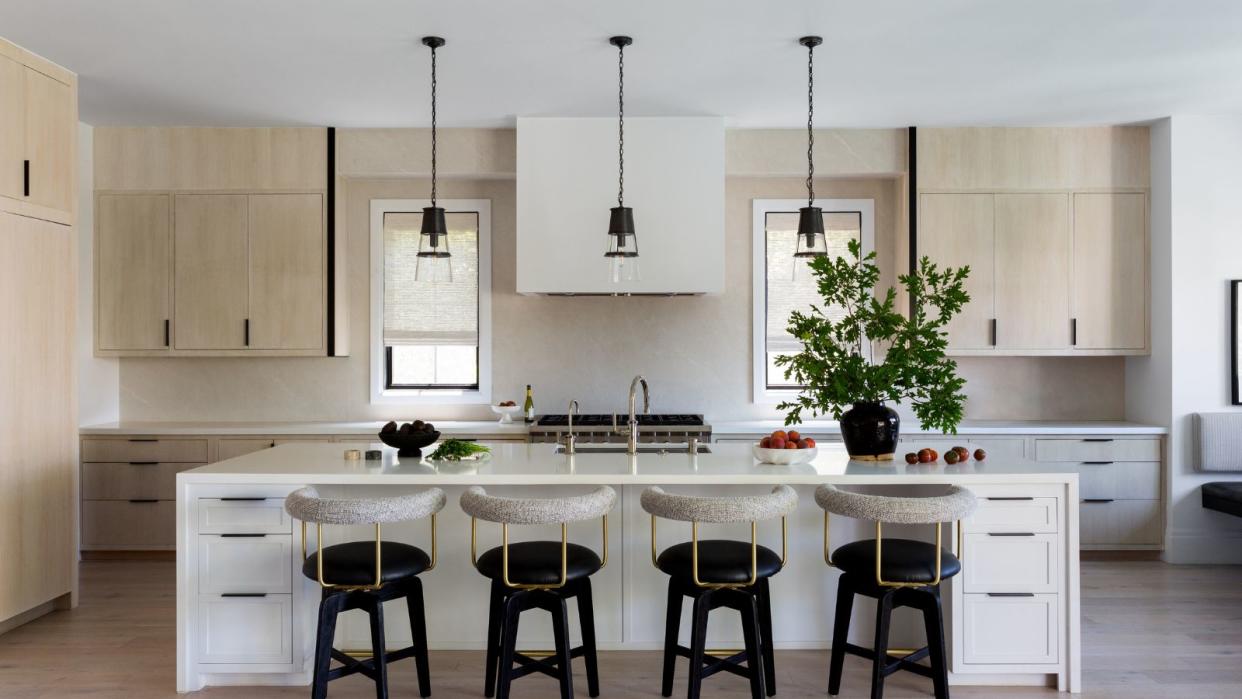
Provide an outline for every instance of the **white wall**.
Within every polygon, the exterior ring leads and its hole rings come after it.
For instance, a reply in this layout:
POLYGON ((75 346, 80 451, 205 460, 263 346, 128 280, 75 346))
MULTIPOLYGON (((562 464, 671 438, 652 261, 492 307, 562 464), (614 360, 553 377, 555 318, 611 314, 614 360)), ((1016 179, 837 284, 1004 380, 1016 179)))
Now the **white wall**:
POLYGON ((1192 424, 1192 413, 1237 410, 1230 403, 1229 323, 1228 280, 1242 277, 1242 229, 1242 170, 1242 117, 1173 116, 1152 128, 1152 357, 1129 360, 1127 368, 1127 413, 1130 418, 1170 425, 1166 559, 1176 563, 1242 562, 1242 519, 1202 509, 1199 487, 1211 480, 1242 480, 1242 474, 1202 474, 1195 471, 1192 424))
POLYGON ((79 123, 79 187, 78 242, 79 268, 76 332, 78 366, 79 424, 88 425, 119 420, 119 360, 93 357, 94 266, 93 261, 93 126, 79 123))

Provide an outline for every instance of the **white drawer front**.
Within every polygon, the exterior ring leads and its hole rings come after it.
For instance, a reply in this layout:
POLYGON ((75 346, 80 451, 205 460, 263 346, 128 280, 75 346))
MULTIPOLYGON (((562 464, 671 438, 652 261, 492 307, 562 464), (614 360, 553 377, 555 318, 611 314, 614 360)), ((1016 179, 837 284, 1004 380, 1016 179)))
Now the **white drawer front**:
POLYGON ((1059 662, 1058 597, 1052 593, 1029 596, 991 596, 983 594, 964 595, 963 625, 963 662, 969 664, 1054 664, 1059 662))
POLYGON ((1050 533, 1058 531, 1059 516, 1056 497, 1005 496, 987 496, 979 498, 977 511, 965 523, 965 531, 978 532, 1015 532, 1050 533))
POLYGON ((1034 534, 1027 536, 1012 536, 983 533, 965 535, 962 579, 965 593, 1032 593, 1055 592, 1059 591, 1058 534, 1034 534))
POLYGON ((284 510, 283 498, 250 499, 200 498, 198 502, 199 530, 200 534, 253 533, 292 534, 291 519, 284 510))
POLYGON ((1160 498, 1161 488, 1161 464, 1157 462, 1083 462, 1079 468, 1081 497, 1085 499, 1124 499, 1155 500, 1160 498))
POLYGON ((1161 461, 1160 439, 1154 439, 1076 438, 1078 439, 1036 439, 1035 444, 1035 458, 1039 461, 1161 461))
POLYGON ((283 594, 269 595, 257 597, 200 596, 198 621, 199 633, 199 663, 292 663, 291 620, 291 595, 283 594))
POLYGON ((221 535, 204 535, 199 538, 199 593, 291 593, 291 535, 267 535, 255 537, 233 537, 221 535))
POLYGON ((1080 506, 1081 543, 1085 545, 1102 546, 1112 545, 1131 546, 1156 546, 1162 543, 1161 509, 1159 500, 1115 500, 1111 502, 1082 502, 1080 506))

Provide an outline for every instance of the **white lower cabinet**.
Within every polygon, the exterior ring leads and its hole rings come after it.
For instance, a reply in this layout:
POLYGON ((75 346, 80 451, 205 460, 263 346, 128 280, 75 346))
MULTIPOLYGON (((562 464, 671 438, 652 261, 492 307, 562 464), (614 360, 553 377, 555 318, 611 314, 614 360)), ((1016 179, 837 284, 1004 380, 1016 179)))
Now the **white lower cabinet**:
POLYGON ((201 498, 198 503, 198 530, 200 534, 278 534, 290 532, 291 522, 289 515, 285 512, 283 498, 258 498, 239 497, 235 498, 201 498))
POLYGON ((965 593, 1036 593, 1055 592, 1060 588, 1058 534, 1048 534, 971 533, 965 535, 964 553, 970 564, 964 566, 961 575, 965 593))
POLYGON ((268 594, 255 596, 200 595, 198 614, 199 636, 199 663, 229 664, 288 663, 292 661, 292 603, 290 594, 268 594))
POLYGON ((980 496, 977 509, 970 521, 970 528, 974 531, 988 532, 1049 533, 1058 531, 1059 513, 1057 497, 1043 497, 1012 495, 980 496))
POLYGON ((199 537, 200 593, 223 594, 288 593, 291 588, 291 535, 204 535, 199 537))
POLYGON ((1059 663, 1058 594, 993 593, 989 594, 965 594, 963 602, 963 662, 970 664, 999 665, 1034 665, 1059 663))

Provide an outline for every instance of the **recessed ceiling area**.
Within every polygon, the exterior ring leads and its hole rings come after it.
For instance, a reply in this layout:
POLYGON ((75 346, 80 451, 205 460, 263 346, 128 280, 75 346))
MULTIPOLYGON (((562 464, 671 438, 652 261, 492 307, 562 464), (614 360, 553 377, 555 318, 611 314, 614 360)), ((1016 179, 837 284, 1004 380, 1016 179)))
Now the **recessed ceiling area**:
POLYGON ((331 125, 344 127, 423 126, 429 124, 428 52, 418 38, 435 33, 449 40, 439 55, 441 125, 462 127, 511 126, 518 115, 610 116, 616 112, 616 56, 607 36, 625 32, 636 39, 626 53, 627 115, 722 115, 734 127, 796 127, 805 123, 806 53, 795 41, 803 34, 822 34, 826 43, 816 51, 816 122, 821 127, 865 127, 975 125, 1068 125, 1143 121, 1175 113, 1242 113, 1242 3, 1235 0, 935 0, 828 1, 680 0, 526 0, 514 3, 483 0, 210 0, 4 0, 0 8, 4 36, 80 74, 81 120, 99 125, 331 125))

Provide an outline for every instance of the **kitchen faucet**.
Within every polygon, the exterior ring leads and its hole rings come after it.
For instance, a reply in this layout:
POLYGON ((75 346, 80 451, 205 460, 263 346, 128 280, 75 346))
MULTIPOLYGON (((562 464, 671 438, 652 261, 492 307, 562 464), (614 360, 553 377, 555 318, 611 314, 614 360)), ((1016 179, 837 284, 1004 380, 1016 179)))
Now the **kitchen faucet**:
POLYGON ((636 394, 638 385, 641 384, 642 388, 644 405, 643 414, 650 414, 650 399, 647 381, 640 374, 632 380, 629 391, 628 400, 629 416, 627 434, 627 453, 631 455, 637 454, 638 421, 636 415, 636 394))
POLYGON ((576 438, 573 432, 573 423, 574 415, 579 412, 579 404, 577 400, 570 400, 567 411, 567 416, 568 424, 567 431, 568 433, 564 439, 564 453, 570 455, 575 454, 576 438))

